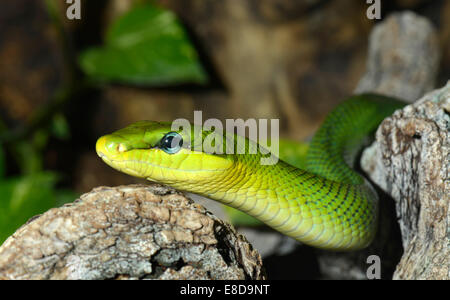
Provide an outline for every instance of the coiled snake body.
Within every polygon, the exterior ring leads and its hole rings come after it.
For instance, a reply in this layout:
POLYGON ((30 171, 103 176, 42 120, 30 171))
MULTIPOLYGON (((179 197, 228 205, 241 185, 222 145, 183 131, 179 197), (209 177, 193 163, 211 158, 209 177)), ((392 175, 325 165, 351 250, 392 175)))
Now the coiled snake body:
POLYGON ((178 189, 199 194, 238 209, 260 220, 273 228, 306 244, 321 248, 339 250, 354 250, 366 247, 372 240, 376 231, 378 208, 378 198, 371 185, 350 166, 358 148, 367 135, 374 131, 382 120, 404 105, 401 101, 379 95, 366 94, 353 96, 339 105, 329 114, 312 140, 306 158, 306 169, 299 169, 281 160, 273 165, 261 165, 261 152, 250 154, 258 144, 236 135, 233 144, 221 136, 223 143, 209 143, 214 150, 223 149, 222 154, 204 148, 199 151, 197 145, 199 141, 203 143, 218 133, 193 126, 190 132, 172 130, 171 124, 148 121, 138 122, 99 139, 96 145, 97 154, 111 167, 131 175, 166 184, 178 189), (237 147, 239 141, 243 142, 245 153, 239 154, 237 147), (227 154, 230 147, 234 148, 234 154, 227 154))

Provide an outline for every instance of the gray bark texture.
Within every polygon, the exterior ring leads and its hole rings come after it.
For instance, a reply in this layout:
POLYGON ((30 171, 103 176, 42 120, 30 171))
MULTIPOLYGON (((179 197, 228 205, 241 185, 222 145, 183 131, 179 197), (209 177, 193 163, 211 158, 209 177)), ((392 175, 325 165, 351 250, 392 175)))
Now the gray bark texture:
MULTIPOLYGON (((395 269, 393 279, 450 279, 450 213, 449 209, 450 197, 449 165, 450 129, 450 83, 440 89, 429 92, 433 86, 439 62, 439 49, 436 36, 432 27, 428 21, 411 13, 402 13, 389 18, 374 29, 371 38, 367 73, 360 82, 356 91, 374 91, 405 99, 414 103, 397 112, 382 123, 377 131, 375 143, 362 154, 361 166, 373 182, 394 199, 396 214, 400 227, 403 251, 400 262, 395 269)), ((381 204, 381 214, 387 213, 381 204)), ((381 201, 390 201, 382 198, 381 201)))
POLYGON ((243 236, 237 234, 232 226, 218 219, 203 208, 172 188, 154 184, 152 185, 136 185, 113 187, 100 187, 82 196, 75 202, 60 208, 51 209, 42 215, 34 218, 14 233, 0 248, 0 279, 216 279, 220 280, 241 279, 265 279, 260 255, 251 246, 243 236))
POLYGON ((394 198, 401 231, 404 253, 394 273, 394 279, 450 279, 450 179, 449 175, 450 159, 450 81, 446 86, 427 94, 418 101, 398 111, 392 116, 383 121, 376 134, 376 142, 370 151, 375 153, 370 160, 372 164, 365 164, 366 170, 373 180, 386 192, 394 198))

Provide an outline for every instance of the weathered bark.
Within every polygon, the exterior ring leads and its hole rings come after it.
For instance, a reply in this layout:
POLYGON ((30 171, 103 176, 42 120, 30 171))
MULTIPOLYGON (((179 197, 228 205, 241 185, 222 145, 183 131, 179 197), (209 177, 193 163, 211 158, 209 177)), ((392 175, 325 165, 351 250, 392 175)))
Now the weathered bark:
MULTIPOLYGON (((396 267, 394 279, 450 279, 449 200, 450 193, 448 173, 449 163, 449 134, 450 84, 443 88, 429 93, 415 103, 404 108, 385 120, 378 129, 375 143, 364 152, 362 159, 362 167, 374 182, 395 200, 396 214, 399 221, 404 252, 400 262, 396 267)), ((412 101, 417 99, 432 87, 439 59, 436 37, 430 25, 425 20, 416 17, 411 13, 406 13, 403 17, 386 21, 384 33, 379 27, 374 30, 372 38, 384 42, 375 44, 377 49, 371 48, 367 74, 360 83, 356 91, 383 91, 388 94, 412 101), (388 44, 396 44, 400 52, 385 56, 377 54, 388 44), (388 32, 399 32, 397 37, 390 36, 388 32), (377 74, 382 69, 386 69, 385 73, 377 74)))
POLYGON ((429 93, 415 103, 404 108, 385 120, 378 129, 375 143, 372 150, 375 154, 372 164, 368 170, 372 180, 395 199, 396 209, 402 235, 404 254, 394 273, 394 279, 450 279, 450 179, 449 175, 450 159, 450 81, 445 87, 429 93))
POLYGON ((223 279, 265 279, 260 256, 251 246, 243 236, 236 233, 232 226, 218 219, 193 201, 171 188, 155 184, 147 186, 135 185, 110 188, 100 187, 82 196, 74 203, 50 210, 44 214, 31 220, 23 226, 0 247, 0 278, 5 279, 223 279))

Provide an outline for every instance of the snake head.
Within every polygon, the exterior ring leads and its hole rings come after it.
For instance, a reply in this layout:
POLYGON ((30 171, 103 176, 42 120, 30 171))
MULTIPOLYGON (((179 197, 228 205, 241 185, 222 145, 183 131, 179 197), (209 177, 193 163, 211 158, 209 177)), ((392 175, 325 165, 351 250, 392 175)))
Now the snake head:
MULTIPOLYGON (((189 130, 172 130, 170 123, 164 123, 149 121, 140 121, 110 134, 103 136, 97 140, 96 149, 98 156, 111 167, 130 175, 166 184, 185 190, 190 190, 189 186, 209 183, 215 179, 220 180, 225 170, 231 167, 234 162, 232 156, 210 153, 206 151, 198 151, 194 145, 198 144, 193 136, 194 126, 189 130)), ((202 136, 199 143, 203 142, 202 136)))

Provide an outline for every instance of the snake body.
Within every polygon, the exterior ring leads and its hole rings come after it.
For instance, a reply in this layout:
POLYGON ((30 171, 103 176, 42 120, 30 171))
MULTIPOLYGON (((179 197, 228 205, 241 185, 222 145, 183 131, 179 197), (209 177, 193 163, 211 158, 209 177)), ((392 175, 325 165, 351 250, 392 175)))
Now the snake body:
MULTIPOLYGON (((366 247, 373 239, 376 232, 378 209, 378 198, 374 190, 366 180, 351 168, 356 152, 367 135, 374 131, 382 120, 404 105, 401 101, 380 95, 365 94, 353 96, 340 104, 328 115, 312 140, 308 150, 305 169, 300 169, 280 160, 274 165, 261 165, 261 152, 250 154, 259 145, 243 137, 235 136, 232 144, 223 137, 222 154, 213 153, 203 148, 200 152, 195 145, 218 133, 193 126, 190 132, 172 131, 171 124, 149 121, 141 121, 98 139, 96 146, 97 154, 111 167, 131 175, 172 186, 178 189, 199 194, 238 209, 258 219, 278 231, 308 245, 326 249, 341 250, 354 250, 366 247), (172 142, 175 135, 183 141, 183 147, 167 148, 167 140, 172 142), (237 146, 239 141, 244 142, 245 151, 240 155, 237 146), (234 154, 227 154, 230 147, 234 147, 234 154)), ((217 142, 210 145, 217 150, 217 142)))

